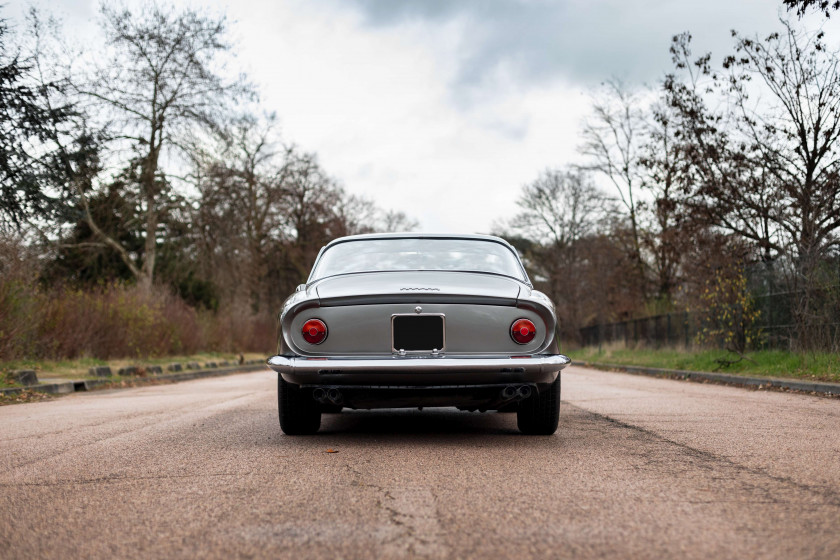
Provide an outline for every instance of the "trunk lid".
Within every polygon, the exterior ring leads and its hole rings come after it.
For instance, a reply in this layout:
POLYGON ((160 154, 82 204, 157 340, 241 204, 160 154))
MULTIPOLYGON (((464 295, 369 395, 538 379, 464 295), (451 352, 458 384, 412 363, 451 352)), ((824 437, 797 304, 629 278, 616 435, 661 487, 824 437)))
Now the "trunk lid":
POLYGON ((394 271, 347 274, 324 279, 317 282, 315 286, 322 307, 329 306, 417 302, 422 303, 467 303, 515 306, 523 285, 516 280, 499 275, 454 271, 394 271))

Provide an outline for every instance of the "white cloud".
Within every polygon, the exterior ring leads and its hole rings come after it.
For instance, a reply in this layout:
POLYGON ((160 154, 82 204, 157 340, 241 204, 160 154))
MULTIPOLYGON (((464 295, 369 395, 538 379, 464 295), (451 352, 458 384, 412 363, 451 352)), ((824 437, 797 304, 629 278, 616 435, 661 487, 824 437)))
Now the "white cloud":
MULTIPOLYGON (((262 106, 279 115, 284 138, 318 154, 326 170, 345 184, 349 191, 371 197, 381 206, 401 210, 419 219, 424 231, 487 232, 494 221, 514 213, 520 187, 546 168, 576 161, 579 125, 589 106, 587 88, 614 75, 636 82, 654 82, 669 69, 669 37, 687 29, 694 33, 697 52, 713 49, 717 60, 730 48, 729 28, 764 33, 777 23, 781 0, 711 0, 701 3, 664 0, 522 1, 483 0, 395 2, 391 0, 321 1, 259 0, 226 5, 238 43, 239 61, 261 89, 262 106)), ((53 0, 49 6, 67 14, 75 29, 86 28, 78 22, 95 14, 95 1, 53 0)))
POLYGON ((534 87, 514 82, 500 67, 493 90, 474 96, 475 106, 455 103, 450 85, 458 69, 456 53, 466 24, 460 19, 430 25, 422 21, 408 21, 374 31, 364 26, 359 14, 346 10, 325 11, 307 2, 284 2, 261 14, 259 23, 250 22, 244 34, 245 14, 231 13, 239 22, 242 60, 249 61, 251 74, 261 83, 264 105, 279 112, 285 136, 318 153, 326 169, 341 179, 350 191, 372 197, 382 206, 402 210, 419 219, 425 231, 488 231, 493 221, 511 212, 521 186, 543 168, 573 158, 576 141, 574 134, 587 100, 575 88, 558 83, 534 87))

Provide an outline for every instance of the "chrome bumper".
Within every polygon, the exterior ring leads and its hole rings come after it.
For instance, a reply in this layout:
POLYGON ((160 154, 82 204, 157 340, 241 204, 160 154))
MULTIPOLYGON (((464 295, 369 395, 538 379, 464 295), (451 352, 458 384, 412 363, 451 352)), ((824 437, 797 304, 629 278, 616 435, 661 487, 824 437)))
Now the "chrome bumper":
POLYGON ((437 374, 454 373, 507 373, 540 374, 559 372, 572 361, 566 355, 556 355, 536 355, 532 357, 408 357, 394 356, 378 358, 357 358, 351 357, 317 358, 274 356, 267 360, 267 365, 276 372, 285 375, 317 375, 365 373, 375 374, 400 373, 433 373, 437 374))

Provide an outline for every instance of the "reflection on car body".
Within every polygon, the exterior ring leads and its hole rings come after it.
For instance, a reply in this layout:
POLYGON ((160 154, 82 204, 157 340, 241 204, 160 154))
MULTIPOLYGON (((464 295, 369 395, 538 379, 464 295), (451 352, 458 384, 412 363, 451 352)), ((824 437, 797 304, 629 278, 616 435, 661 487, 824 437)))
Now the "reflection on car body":
POLYGON ((318 431, 322 412, 337 411, 344 407, 363 409, 387 407, 454 406, 464 410, 516 411, 519 430, 531 434, 551 434, 558 428, 561 371, 570 360, 559 353, 554 306, 548 297, 534 289, 514 248, 498 237, 473 235, 373 234, 338 238, 321 250, 308 280, 284 302, 279 318, 280 330, 278 354, 267 361, 278 374, 278 400, 281 428, 288 434, 306 434, 318 431))

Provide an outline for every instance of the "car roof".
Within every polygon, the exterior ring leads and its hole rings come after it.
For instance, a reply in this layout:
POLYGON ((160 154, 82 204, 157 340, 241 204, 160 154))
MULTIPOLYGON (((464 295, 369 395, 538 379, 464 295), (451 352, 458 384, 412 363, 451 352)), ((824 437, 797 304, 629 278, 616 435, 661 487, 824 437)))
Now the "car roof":
POLYGON ((506 246, 516 253, 515 249, 512 245, 502 238, 496 236, 480 234, 431 233, 399 232, 393 232, 391 233, 380 233, 362 234, 342 237, 334 239, 325 246, 324 249, 336 244, 351 241, 373 239, 420 239, 424 238, 435 239, 461 239, 490 241, 502 244, 506 246))

